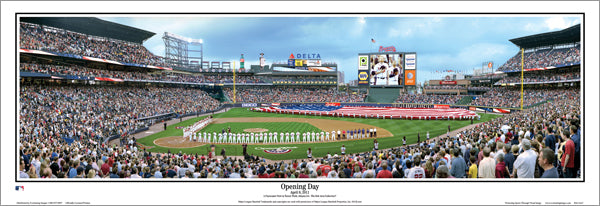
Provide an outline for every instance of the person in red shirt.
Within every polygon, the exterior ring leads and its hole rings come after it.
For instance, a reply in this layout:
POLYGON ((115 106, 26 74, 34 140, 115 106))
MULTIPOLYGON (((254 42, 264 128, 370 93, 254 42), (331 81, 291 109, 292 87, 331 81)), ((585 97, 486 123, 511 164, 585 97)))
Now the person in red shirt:
POLYGON ((322 164, 317 167, 317 172, 320 171, 321 171, 322 176, 327 176, 328 174, 331 170, 331 166, 330 166, 326 164, 322 164))
POLYGON ((309 178, 308 173, 308 169, 305 168, 302 173, 298 175, 298 178, 309 178))
POLYGON ((562 155, 561 164, 564 178, 574 178, 576 175, 576 170, 574 166, 575 150, 575 145, 568 130, 563 130, 561 134, 562 138, 567 140, 566 141, 564 148, 564 154, 562 155))
POLYGON ((107 161, 108 165, 111 166, 114 164, 114 161, 112 157, 109 157, 107 161))
POLYGON ((269 178, 269 176, 267 172, 266 173, 266 169, 265 171, 257 176, 260 178, 269 178))
POLYGON ((505 164, 504 159, 504 155, 502 154, 498 154, 496 158, 498 162, 495 169, 495 177, 498 178, 503 178, 508 177, 509 171, 508 173, 508 168, 505 164))
POLYGON ((393 178, 393 177, 392 173, 388 170, 387 171, 388 166, 387 161, 384 161, 382 164, 382 170, 377 174, 376 178, 393 178))
POLYGON ((110 167, 108 163, 104 163, 103 165, 102 163, 101 170, 101 175, 99 176, 104 176, 108 174, 109 174, 110 170, 110 167))
POLYGON ((507 144, 512 140, 513 135, 509 130, 505 136, 505 140, 504 143, 507 144))

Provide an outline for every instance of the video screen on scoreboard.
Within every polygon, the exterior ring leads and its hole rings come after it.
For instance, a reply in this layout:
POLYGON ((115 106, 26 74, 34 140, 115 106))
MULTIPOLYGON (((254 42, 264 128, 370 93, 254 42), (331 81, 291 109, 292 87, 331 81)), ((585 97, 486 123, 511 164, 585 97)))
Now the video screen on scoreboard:
POLYGON ((397 53, 387 53, 383 54, 373 54, 369 55, 369 70, 370 86, 403 86, 404 69, 402 68, 404 64, 403 61, 403 54, 397 53))

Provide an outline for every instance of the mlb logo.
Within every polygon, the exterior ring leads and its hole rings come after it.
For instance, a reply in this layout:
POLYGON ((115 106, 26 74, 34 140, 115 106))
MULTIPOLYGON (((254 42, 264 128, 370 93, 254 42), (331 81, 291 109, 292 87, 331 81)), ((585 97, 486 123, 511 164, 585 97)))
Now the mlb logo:
POLYGON ((15 186, 15 190, 18 191, 24 191, 24 186, 15 186))

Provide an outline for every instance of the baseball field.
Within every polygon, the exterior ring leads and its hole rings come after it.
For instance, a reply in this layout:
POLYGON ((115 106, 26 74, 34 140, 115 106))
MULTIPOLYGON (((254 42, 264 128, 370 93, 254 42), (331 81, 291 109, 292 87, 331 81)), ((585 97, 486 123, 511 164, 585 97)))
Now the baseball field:
MULTIPOLYGON (((311 116, 256 112, 250 111, 246 108, 235 108, 226 112, 213 115, 214 121, 199 132, 214 132, 219 133, 224 129, 231 128, 232 133, 249 132, 315 132, 350 129, 377 128, 377 139, 380 149, 402 146, 402 138, 406 136, 407 144, 417 143, 417 133, 420 132, 421 141, 426 140, 426 134, 429 130, 430 138, 445 134, 449 124, 452 131, 472 124, 470 120, 402 120, 329 117, 311 116)), ((312 149, 314 158, 326 156, 328 152, 332 154, 340 153, 340 146, 345 145, 347 153, 354 153, 370 151, 373 149, 373 138, 357 140, 350 140, 316 143, 249 144, 247 150, 249 155, 256 155, 273 160, 306 159, 306 152, 309 147, 312 149), (292 151, 282 154, 272 154, 263 150, 275 150, 279 148, 292 151)), ((164 152, 194 154, 207 154, 210 150, 210 145, 205 143, 193 142, 183 139, 183 131, 179 128, 191 125, 207 116, 190 119, 168 126, 166 130, 138 139, 137 142, 151 152, 164 152)), ((242 146, 234 144, 215 144, 215 151, 218 156, 224 147, 228 156, 242 156, 242 146)), ((475 120, 474 124, 491 120, 500 116, 493 114, 481 114, 481 120, 475 120)))

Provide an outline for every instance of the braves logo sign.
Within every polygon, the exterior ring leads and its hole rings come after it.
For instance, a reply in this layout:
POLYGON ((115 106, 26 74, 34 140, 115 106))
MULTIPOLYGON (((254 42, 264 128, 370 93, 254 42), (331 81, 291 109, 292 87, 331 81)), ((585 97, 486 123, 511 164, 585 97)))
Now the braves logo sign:
POLYGON ((256 147, 255 150, 263 150, 263 152, 270 154, 285 154, 291 152, 293 148, 294 149, 298 147, 286 147, 272 148, 268 148, 256 147))
POLYGON ((379 48, 379 52, 396 52, 396 48, 394 46, 386 47, 380 46, 379 48))

